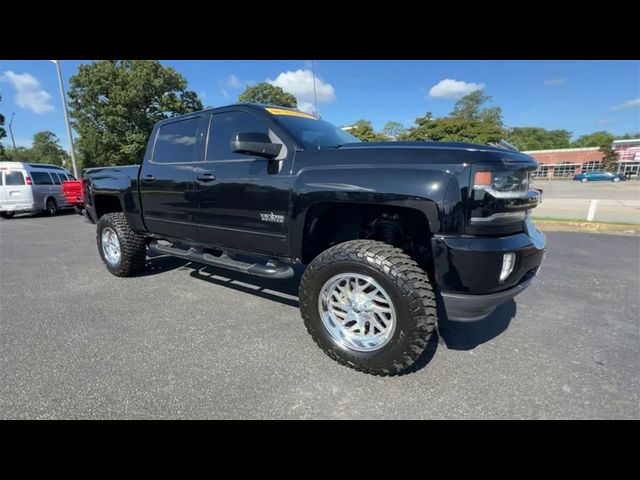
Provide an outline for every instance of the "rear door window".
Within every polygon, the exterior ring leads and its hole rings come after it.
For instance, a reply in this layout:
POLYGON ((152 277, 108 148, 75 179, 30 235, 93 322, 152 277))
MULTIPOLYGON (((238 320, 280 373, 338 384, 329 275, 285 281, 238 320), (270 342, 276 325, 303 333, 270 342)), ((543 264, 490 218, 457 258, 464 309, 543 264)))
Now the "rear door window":
POLYGON ((53 172, 50 173, 50 174, 52 178, 54 184, 59 185, 61 184, 61 181, 57 173, 53 172))
POLYGON ((32 180, 35 185, 53 185, 53 182, 49 173, 45 172, 41 172, 33 171, 31 175, 32 180))
POLYGON ((200 122, 200 116, 187 119, 162 125, 159 130, 156 139, 153 156, 153 161, 159 163, 186 163, 201 160, 197 158, 198 149, 196 149, 198 129, 200 122))
POLYGON ((23 173, 18 171, 5 171, 6 183, 7 186, 12 186, 25 185, 25 181, 23 173))

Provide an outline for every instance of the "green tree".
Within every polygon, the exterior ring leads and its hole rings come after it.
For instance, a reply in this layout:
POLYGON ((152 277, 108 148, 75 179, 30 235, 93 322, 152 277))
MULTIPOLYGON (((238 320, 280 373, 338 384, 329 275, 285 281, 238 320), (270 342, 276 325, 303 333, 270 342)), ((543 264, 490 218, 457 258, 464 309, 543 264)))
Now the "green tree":
POLYGON ((30 163, 34 162, 33 158, 31 154, 31 149, 23 147, 17 147, 17 149, 5 150, 5 159, 9 161, 13 161, 26 163, 30 163))
POLYGON ((281 87, 275 86, 265 82, 263 82, 256 85, 247 87, 240 95, 238 98, 238 103, 251 103, 270 104, 290 108, 297 108, 297 100, 293 95, 284 91, 281 87))
POLYGON ((603 170, 607 171, 611 171, 615 170, 617 159, 617 154, 610 144, 607 144, 600 146, 599 151, 603 153, 602 166, 603 170))
POLYGON ((449 116, 453 118, 459 118, 469 120, 480 120, 495 125, 502 126, 502 111, 500 107, 484 107, 485 104, 491 101, 492 97, 484 94, 479 90, 462 97, 456 102, 449 116))
POLYGON ((371 121, 362 119, 361 119, 353 123, 353 128, 348 132, 358 138, 364 142, 371 142, 382 141, 389 140, 386 136, 380 133, 376 133, 373 128, 371 121))
POLYGON ((44 163, 58 165, 63 165, 63 160, 66 162, 69 157, 68 155, 60 145, 58 137, 53 132, 47 131, 44 131, 34 134, 31 148, 29 154, 32 162, 39 163, 44 163))
POLYGON ((406 140, 433 141, 466 142, 484 144, 498 142, 504 138, 504 133, 502 128, 495 124, 476 119, 454 118, 439 118, 425 121, 418 125, 414 128, 410 129, 406 136, 406 140))
POLYGON ((599 147, 605 145, 611 145, 614 139, 614 135, 606 131, 599 131, 589 134, 580 136, 573 144, 573 147, 581 148, 586 147, 599 147))
MULTIPOLYGON (((6 129, 5 131, 4 126, 5 118, 4 116, 0 111, 0 142, 1 140, 6 137, 6 129)), ((0 161, 6 160, 7 158, 5 152, 4 147, 1 142, 0 143, 0 161)), ((0 95, 0 104, 2 100, 2 95, 0 95)))
POLYGON ((627 133, 623 135, 615 136, 614 140, 623 140, 636 139, 640 138, 640 132, 635 132, 637 133, 627 133))
POLYGON ((506 140, 522 151, 552 149, 571 148, 571 132, 563 129, 553 130, 548 130, 543 128, 533 127, 516 127, 511 129, 507 135, 506 140))
POLYGON ((78 148, 84 161, 83 167, 105 165, 120 165, 141 163, 149 136, 155 123, 166 118, 201 110, 202 104, 196 93, 187 89, 187 81, 175 69, 161 65, 158 61, 140 60, 101 60, 87 65, 80 65, 77 74, 71 77, 69 94, 70 102, 70 113, 75 130, 79 133, 78 148))
POLYGON ((404 137, 406 134, 407 129, 403 127, 403 126, 400 122, 392 121, 388 121, 380 133, 389 139, 396 141, 404 137))

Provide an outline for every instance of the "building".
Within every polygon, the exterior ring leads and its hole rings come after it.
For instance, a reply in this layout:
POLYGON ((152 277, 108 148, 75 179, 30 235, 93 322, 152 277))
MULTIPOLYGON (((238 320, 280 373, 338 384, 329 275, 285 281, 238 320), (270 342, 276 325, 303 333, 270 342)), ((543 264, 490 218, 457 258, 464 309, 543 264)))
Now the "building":
MULTIPOLYGON (((532 156, 539 162, 540 166, 534 173, 534 177, 572 177, 579 173, 598 171, 602 169, 602 161, 603 155, 597 146, 589 148, 575 148, 529 151, 523 152, 532 156)), ((618 165, 616 171, 633 176, 638 176, 640 172, 640 138, 631 140, 615 140, 612 146, 618 155, 618 165)))

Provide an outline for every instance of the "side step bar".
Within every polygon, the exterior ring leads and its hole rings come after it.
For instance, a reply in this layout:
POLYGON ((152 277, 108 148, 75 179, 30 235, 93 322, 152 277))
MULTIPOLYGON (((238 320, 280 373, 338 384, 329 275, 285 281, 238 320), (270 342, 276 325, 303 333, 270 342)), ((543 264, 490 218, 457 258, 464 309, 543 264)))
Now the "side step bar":
POLYGON ((176 247, 159 244, 155 239, 149 244, 149 248, 159 253, 170 255, 196 262, 208 265, 263 277, 278 279, 284 279, 293 277, 294 271, 292 267, 287 265, 248 263, 235 260, 224 253, 220 257, 204 253, 192 247, 188 250, 181 249, 176 247))

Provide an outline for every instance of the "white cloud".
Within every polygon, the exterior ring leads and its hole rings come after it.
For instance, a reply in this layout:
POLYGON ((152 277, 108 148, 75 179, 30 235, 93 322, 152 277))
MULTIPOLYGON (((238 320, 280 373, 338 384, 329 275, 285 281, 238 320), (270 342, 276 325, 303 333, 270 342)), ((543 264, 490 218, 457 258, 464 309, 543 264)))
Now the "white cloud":
POLYGON ((558 86, 562 85, 566 83, 567 79, 563 77, 560 78, 550 79, 543 82, 544 86, 558 86))
POLYGON ((228 99, 230 95, 229 96, 229 92, 226 89, 222 89, 221 92, 224 98, 227 99, 228 99))
POLYGON ((207 92, 203 90, 202 90, 198 92, 198 94, 199 98, 203 100, 206 98, 207 94, 207 92))
POLYGON ((604 119, 598 120, 596 123, 600 125, 605 125, 612 124, 616 123, 616 119, 606 118, 604 119))
POLYGON ((469 94, 475 91, 484 89, 486 85, 483 83, 477 83, 454 80, 455 79, 443 79, 429 90, 429 96, 435 98, 459 98, 469 94))
POLYGON ((629 100, 617 105, 610 107, 610 110, 621 110, 635 108, 640 108, 640 98, 635 99, 629 100))
POLYGON ((3 73, 0 77, 0 81, 7 82, 17 91, 14 99, 17 105, 21 108, 30 109, 36 113, 43 114, 54 110, 53 106, 50 102, 51 98, 50 94, 41 88, 39 81, 29 73, 17 74, 10 70, 3 73))
POLYGON ((230 74, 228 78, 226 85, 230 88, 239 88, 243 87, 244 83, 238 77, 233 74, 230 74))
MULTIPOLYGON (((268 83, 281 88, 285 91, 295 96, 298 104, 298 109, 305 112, 312 113, 315 111, 314 87, 313 82, 314 77, 310 69, 301 70, 281 72, 275 80, 267 79, 268 83)), ((334 101, 336 97, 334 87, 316 76, 315 83, 318 104, 334 101)))

